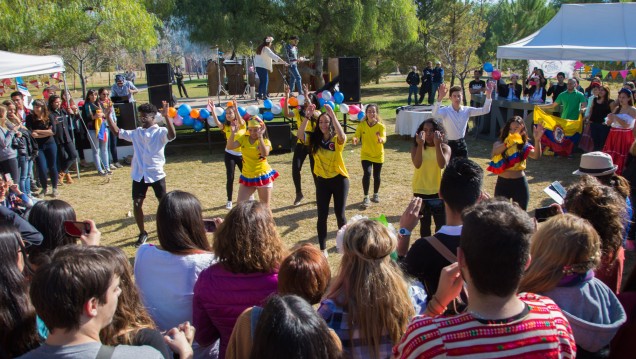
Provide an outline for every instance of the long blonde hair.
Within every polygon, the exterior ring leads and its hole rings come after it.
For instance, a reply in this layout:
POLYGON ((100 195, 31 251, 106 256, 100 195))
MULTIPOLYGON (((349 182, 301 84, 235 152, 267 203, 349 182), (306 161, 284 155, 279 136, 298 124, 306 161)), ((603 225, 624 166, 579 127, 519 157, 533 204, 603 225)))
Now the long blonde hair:
POLYGON ((408 286, 397 264, 389 256, 396 248, 397 240, 383 225, 376 221, 364 219, 349 225, 345 232, 343 241, 344 253, 338 274, 325 297, 332 299, 348 313, 348 324, 351 338, 354 330, 358 329, 362 343, 372 349, 375 357, 379 357, 379 349, 382 335, 387 333, 394 345, 398 342, 414 314, 414 310, 408 292, 408 286))
POLYGON ((520 292, 544 293, 556 287, 565 274, 583 274, 597 266, 601 260, 600 237, 592 225, 586 220, 571 214, 564 214, 553 217, 541 225, 531 240, 531 263, 520 283, 520 292))

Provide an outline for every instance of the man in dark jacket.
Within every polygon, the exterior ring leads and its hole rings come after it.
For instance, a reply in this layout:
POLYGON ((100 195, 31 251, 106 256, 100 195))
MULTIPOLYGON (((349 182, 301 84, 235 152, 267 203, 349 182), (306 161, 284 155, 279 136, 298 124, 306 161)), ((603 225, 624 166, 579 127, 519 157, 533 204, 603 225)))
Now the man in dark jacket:
POLYGON ((418 97, 418 86, 420 82, 420 77, 417 71, 417 67, 413 66, 411 72, 407 76, 406 82, 409 84, 408 104, 411 105, 411 97, 413 94, 415 105, 419 104, 418 97))
POLYGON ((428 104, 431 105, 433 104, 432 89, 432 78, 433 70, 431 61, 429 61, 426 68, 422 71, 421 82, 422 83, 420 88, 419 95, 420 95, 418 103, 423 103, 424 97, 427 93, 429 94, 428 99, 428 104))

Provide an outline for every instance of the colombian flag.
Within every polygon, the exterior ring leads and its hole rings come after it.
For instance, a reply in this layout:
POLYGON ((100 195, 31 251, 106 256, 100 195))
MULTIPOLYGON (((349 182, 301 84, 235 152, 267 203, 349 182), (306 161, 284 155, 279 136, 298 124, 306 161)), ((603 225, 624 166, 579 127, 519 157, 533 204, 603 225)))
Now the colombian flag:
POLYGON ((568 120, 545 113, 540 107, 535 106, 533 116, 535 125, 542 123, 545 130, 545 132, 541 140, 541 145, 545 148, 549 147, 554 153, 563 156, 568 156, 571 154, 575 144, 579 141, 582 132, 583 124, 582 116, 580 114, 578 120, 568 120))

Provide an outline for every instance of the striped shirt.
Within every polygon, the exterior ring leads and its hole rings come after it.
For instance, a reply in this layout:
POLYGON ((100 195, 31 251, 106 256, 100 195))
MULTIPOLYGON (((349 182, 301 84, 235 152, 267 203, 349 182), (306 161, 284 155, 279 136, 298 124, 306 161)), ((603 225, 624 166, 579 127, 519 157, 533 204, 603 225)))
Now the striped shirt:
POLYGON ((467 106, 460 106, 460 109, 457 111, 451 106, 440 107, 441 102, 435 102, 432 111, 432 115, 434 118, 441 119, 446 133, 446 138, 449 140, 458 140, 465 137, 466 128, 470 117, 488 114, 490 111, 492 100, 490 99, 486 99, 483 107, 479 108, 467 106))
POLYGON ((576 347, 572 331, 567 320, 557 305, 550 298, 522 292, 518 297, 527 305, 526 310, 519 315, 506 320, 486 321, 479 319, 468 313, 450 317, 441 316, 434 318, 419 316, 412 320, 400 343, 392 349, 395 358, 425 358, 448 357, 491 358, 575 358, 576 347))

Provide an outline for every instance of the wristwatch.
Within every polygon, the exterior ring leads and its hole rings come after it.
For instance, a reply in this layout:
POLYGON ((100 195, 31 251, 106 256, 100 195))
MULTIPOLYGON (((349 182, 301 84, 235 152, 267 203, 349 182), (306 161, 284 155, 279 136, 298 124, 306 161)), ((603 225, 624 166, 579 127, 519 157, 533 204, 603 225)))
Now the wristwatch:
POLYGON ((407 230, 409 229, 404 228, 400 228, 400 230, 398 232, 399 235, 402 236, 409 236, 411 235, 411 231, 407 230))

